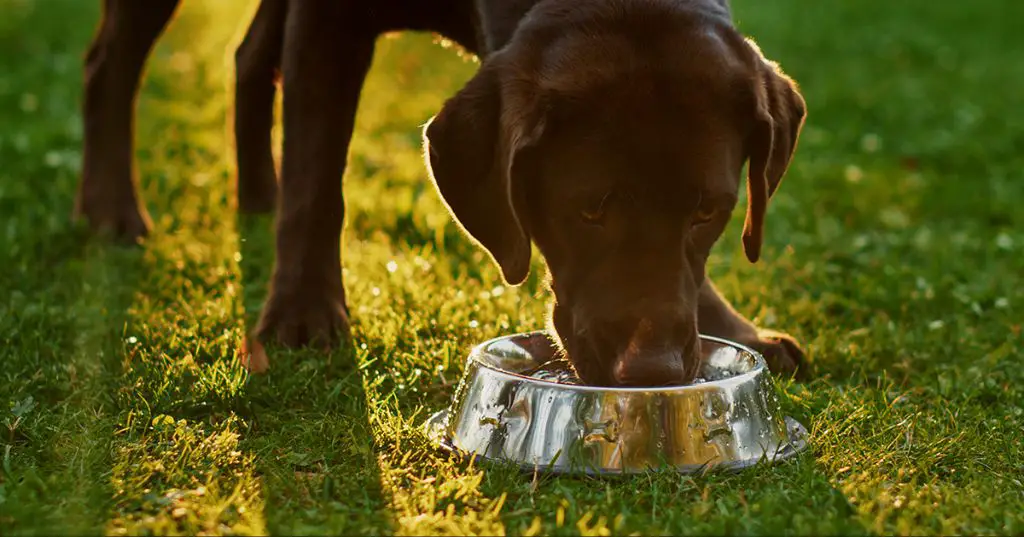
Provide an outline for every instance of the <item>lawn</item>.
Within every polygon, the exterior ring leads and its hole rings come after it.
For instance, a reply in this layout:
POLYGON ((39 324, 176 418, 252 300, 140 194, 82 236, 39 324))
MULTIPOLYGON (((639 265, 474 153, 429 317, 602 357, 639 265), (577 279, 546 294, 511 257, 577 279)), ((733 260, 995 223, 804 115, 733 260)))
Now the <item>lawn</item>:
POLYGON ((523 476, 509 469, 458 465, 431 450, 418 425, 448 401, 472 343, 501 334, 544 326, 543 264, 521 288, 503 287, 498 270, 458 232, 430 184, 421 160, 419 128, 477 67, 424 35, 382 36, 360 110, 346 181, 345 275, 355 332, 352 346, 332 353, 272 351, 269 375, 248 377, 234 356, 264 297, 273 255, 272 218, 236 218, 229 130, 231 51, 255 7, 253 0, 188 0, 153 55, 139 102, 137 161, 143 193, 156 227, 141 248, 122 248, 91 239, 69 220, 81 157, 80 93, 82 59, 98 18, 98 1, 79 0, 0 0, 0 379, 0 534, 11 535, 86 533, 379 534, 1024 534, 1024 335, 1024 212, 1024 119, 1023 2, 734 0, 737 25, 800 82, 809 106, 808 122, 793 166, 770 209, 763 262, 750 266, 738 246, 742 214, 738 210, 708 269, 724 293, 760 324, 789 331, 806 343, 813 380, 778 384, 785 409, 810 428, 812 448, 793 462, 732 475, 679 476, 660 471, 620 480, 523 476))

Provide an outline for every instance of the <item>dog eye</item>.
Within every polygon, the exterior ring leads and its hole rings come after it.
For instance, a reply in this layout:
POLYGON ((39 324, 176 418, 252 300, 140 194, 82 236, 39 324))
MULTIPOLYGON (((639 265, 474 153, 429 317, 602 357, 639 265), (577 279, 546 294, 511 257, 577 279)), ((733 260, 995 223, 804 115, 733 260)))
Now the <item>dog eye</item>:
POLYGON ((600 225, 603 221, 605 214, 604 207, 599 207, 594 209, 585 209, 580 212, 580 217, 583 221, 585 223, 592 225, 600 225))
POLYGON ((595 203, 591 203, 580 211, 579 214, 582 221, 587 224, 598 226, 603 224, 606 212, 606 205, 610 194, 606 194, 595 203))
POLYGON ((714 220, 718 213, 718 208, 713 206, 707 206, 705 207, 701 207, 693 217, 691 221, 691 226, 698 226, 706 224, 714 220))

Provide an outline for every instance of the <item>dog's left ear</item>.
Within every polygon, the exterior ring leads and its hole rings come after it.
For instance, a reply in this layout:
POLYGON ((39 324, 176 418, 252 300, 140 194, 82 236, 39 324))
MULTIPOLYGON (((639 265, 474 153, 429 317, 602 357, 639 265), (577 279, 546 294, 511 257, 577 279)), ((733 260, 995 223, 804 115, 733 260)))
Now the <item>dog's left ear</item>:
POLYGON ((749 159, 747 188, 748 196, 748 206, 742 237, 745 254, 752 263, 759 259, 762 245, 764 222, 768 201, 780 184, 796 148, 799 135, 806 116, 805 102, 796 85, 775 63, 765 59, 755 45, 751 43, 756 56, 755 61, 758 65, 755 80, 756 110, 756 124, 747 148, 747 155, 749 159))

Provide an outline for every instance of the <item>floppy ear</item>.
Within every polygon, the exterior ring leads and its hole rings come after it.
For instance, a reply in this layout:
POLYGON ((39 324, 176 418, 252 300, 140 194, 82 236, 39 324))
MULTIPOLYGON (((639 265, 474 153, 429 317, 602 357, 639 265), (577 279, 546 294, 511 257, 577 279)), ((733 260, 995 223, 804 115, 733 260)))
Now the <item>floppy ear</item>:
POLYGON ((543 127, 542 119, 533 115, 529 97, 516 92, 515 80, 511 84, 501 81, 500 58, 491 57, 464 88, 446 102, 440 112, 424 127, 424 141, 428 168, 439 193, 455 219, 467 233, 487 250, 501 269, 506 282, 513 285, 522 283, 528 274, 531 251, 530 235, 525 219, 523 183, 515 179, 513 168, 516 153, 538 138, 543 127))
POLYGON ((755 80, 756 104, 756 123, 748 148, 749 159, 747 188, 748 194, 748 207, 742 237, 745 252, 748 259, 752 262, 759 260, 763 236, 764 221, 768 201, 778 187, 796 149, 798 138, 806 116, 806 105, 794 82, 780 70, 776 64, 763 58, 755 44, 756 61, 758 65, 758 73, 755 80))

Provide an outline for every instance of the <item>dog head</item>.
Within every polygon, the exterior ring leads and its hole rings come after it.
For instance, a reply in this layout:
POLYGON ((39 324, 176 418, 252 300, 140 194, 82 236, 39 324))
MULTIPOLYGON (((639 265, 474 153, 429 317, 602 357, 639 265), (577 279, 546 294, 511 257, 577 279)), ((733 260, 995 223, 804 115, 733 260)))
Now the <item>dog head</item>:
POLYGON ((594 385, 651 385, 687 382, 694 377, 700 359, 696 309, 709 251, 723 231, 737 202, 742 166, 748 161, 748 205, 742 244, 751 263, 759 258, 766 207, 791 159, 805 115, 804 102, 793 82, 732 28, 726 10, 687 11, 659 0, 612 0, 597 3, 545 2, 530 11, 507 46, 486 58, 478 72, 424 128, 427 159, 436 186, 457 222, 494 257, 508 283, 519 284, 528 276, 532 240, 547 262, 554 299, 551 322, 582 380, 594 385))

